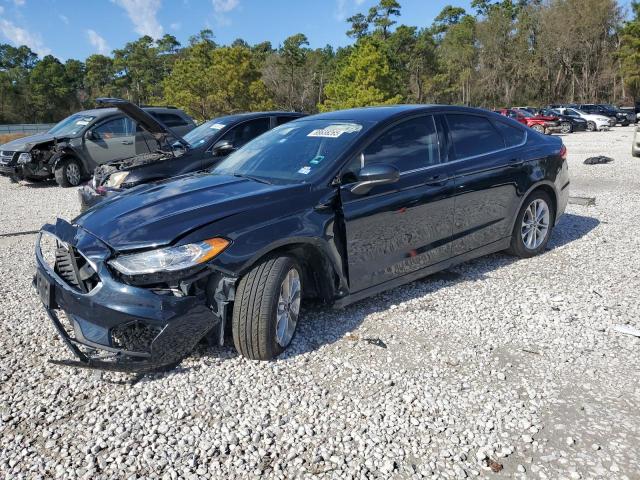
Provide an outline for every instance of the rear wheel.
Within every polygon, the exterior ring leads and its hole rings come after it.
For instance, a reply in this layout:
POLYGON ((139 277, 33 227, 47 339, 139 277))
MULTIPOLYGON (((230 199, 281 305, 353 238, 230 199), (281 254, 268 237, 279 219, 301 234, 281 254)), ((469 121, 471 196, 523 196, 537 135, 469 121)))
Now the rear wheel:
POLYGON ((587 131, 592 132, 596 130, 596 126, 595 122, 591 121, 588 121, 587 124, 587 131))
POLYGON ((560 127, 560 129, 561 133, 566 134, 571 133, 572 131, 572 126, 570 122, 561 122, 560 127))
POLYGON ((545 133, 545 129, 544 126, 537 124, 535 126, 534 124, 531 128, 540 133, 543 134, 545 133))
POLYGON ((60 161, 56 167, 54 172, 56 181, 58 185, 65 188, 78 186, 82 180, 82 169, 79 162, 74 158, 67 158, 60 161))
POLYGON ((234 344, 239 353, 248 358, 258 360, 270 360, 282 353, 291 342, 295 333, 299 316, 302 291, 301 270, 295 259, 289 256, 282 256, 267 259, 258 264, 240 280, 236 294, 233 308, 232 329, 234 344))
POLYGON ((535 256, 544 251, 550 237, 555 217, 555 213, 553 209, 553 204, 548 194, 541 190, 537 190, 530 194, 525 201, 517 217, 512 234, 511 243, 509 253, 520 257, 527 258, 535 256))

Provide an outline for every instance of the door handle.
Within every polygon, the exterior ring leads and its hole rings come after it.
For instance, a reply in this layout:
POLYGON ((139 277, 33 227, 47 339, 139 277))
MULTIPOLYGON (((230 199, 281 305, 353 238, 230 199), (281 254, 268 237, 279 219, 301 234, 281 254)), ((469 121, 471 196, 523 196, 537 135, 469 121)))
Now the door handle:
POLYGON ((133 141, 128 140, 124 140, 120 143, 123 145, 132 145, 133 143, 133 141))

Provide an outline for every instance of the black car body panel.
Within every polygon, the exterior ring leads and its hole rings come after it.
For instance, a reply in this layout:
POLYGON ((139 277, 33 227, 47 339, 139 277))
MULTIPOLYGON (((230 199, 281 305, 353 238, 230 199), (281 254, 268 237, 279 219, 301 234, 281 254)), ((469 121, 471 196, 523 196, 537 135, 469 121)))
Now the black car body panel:
POLYGON ((559 120, 561 127, 564 122, 568 122, 571 126, 571 132, 583 131, 587 131, 587 121, 579 117, 575 117, 567 115, 562 114, 556 110, 543 108, 537 112, 543 115, 551 115, 556 116, 559 120))
POLYGON ((201 173, 134 188, 104 202, 68 223, 63 221, 43 228, 90 260, 102 282, 97 293, 76 291, 46 266, 42 254, 37 253, 37 275, 54 290, 52 306, 47 306, 47 288, 39 289, 48 312, 59 308, 96 328, 90 342, 66 332, 66 341, 78 346, 112 351, 113 363, 96 364, 93 357, 77 355, 83 366, 142 371, 165 366, 179 359, 207 332, 218 342, 224 341, 224 326, 234 299, 236 281, 260 260, 276 252, 291 252, 304 264, 313 295, 339 307, 475 257, 508 248, 516 216, 527 196, 535 189, 544 189, 551 197, 556 211, 555 224, 566 207, 569 190, 568 171, 561 139, 538 134, 512 120, 490 112, 461 107, 403 105, 332 112, 294 121, 291 126, 307 121, 356 122, 363 127, 358 137, 310 181, 264 183, 255 179, 219 174, 201 173), (386 134, 412 120, 432 122, 438 149, 431 150, 435 164, 403 171, 396 183, 374 186, 365 194, 356 194, 347 174, 353 160, 364 158, 360 152, 373 152, 386 134), (216 237, 228 239, 229 246, 199 270, 161 276, 124 277, 107 264, 107 259, 166 246, 186 245, 216 237), (132 320, 167 332, 161 347, 150 345, 151 356, 141 357, 113 346, 113 330, 131 324, 132 320), (482 137, 476 132, 456 127, 471 116, 495 133, 506 129, 516 140, 511 143, 500 133, 503 147, 477 155, 467 155, 463 148, 482 137))
MULTIPOLYGON (((295 119, 303 117, 304 114, 292 112, 252 112, 254 113, 238 114, 218 118, 207 123, 214 122, 222 126, 215 134, 202 143, 182 149, 146 155, 142 155, 122 160, 113 161, 97 168, 94 173, 94 178, 92 183, 83 187, 79 191, 79 196, 82 212, 109 197, 112 197, 125 190, 139 185, 204 170, 210 168, 225 158, 229 152, 221 153, 214 151, 216 144, 223 139, 250 122, 264 120, 268 123, 268 129, 295 119), (126 172, 127 176, 123 183, 116 188, 107 186, 109 177, 116 172, 126 172)), ((232 145, 233 150, 240 148, 241 144, 232 145)))

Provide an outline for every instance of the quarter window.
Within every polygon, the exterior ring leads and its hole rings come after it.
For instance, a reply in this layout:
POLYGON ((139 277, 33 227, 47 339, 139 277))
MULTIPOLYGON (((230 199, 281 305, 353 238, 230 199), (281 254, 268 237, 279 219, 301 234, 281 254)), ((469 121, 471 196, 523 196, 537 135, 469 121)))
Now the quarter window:
POLYGON ((513 147, 521 144, 524 140, 525 136, 525 131, 522 129, 496 120, 495 124, 498 129, 502 135, 505 141, 506 147, 513 147))
POLYGON ((448 114, 446 117, 450 132, 451 137, 455 152, 456 159, 459 159, 481 155, 494 151, 500 150, 505 148, 505 143, 501 135, 487 118, 476 115, 448 114))

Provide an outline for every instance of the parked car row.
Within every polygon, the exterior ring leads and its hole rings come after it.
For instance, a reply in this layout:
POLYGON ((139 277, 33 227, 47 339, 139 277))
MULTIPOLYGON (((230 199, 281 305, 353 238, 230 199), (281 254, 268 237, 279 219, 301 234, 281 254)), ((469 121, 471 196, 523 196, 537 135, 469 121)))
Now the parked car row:
MULTIPOLYGON (((99 174, 119 190, 72 220, 44 225, 37 241, 35 287, 45 309, 60 336, 75 358, 58 364, 132 372, 145 372, 174 366, 203 338, 222 344, 229 333, 238 352, 251 359, 271 359, 287 348, 296 332, 302 302, 312 298, 340 307, 476 257, 503 250, 524 258, 542 253, 568 201, 569 183, 566 149, 560 138, 543 135, 510 118, 483 110, 463 107, 401 105, 345 110, 298 118, 288 114, 270 113, 260 127, 264 132, 235 151, 235 138, 247 139, 244 126, 231 136, 237 116, 218 119, 175 140, 158 155, 176 154, 153 162, 180 162, 199 141, 211 155, 218 149, 230 154, 203 171, 124 187, 137 176, 138 161, 99 174)), ((113 98, 105 103, 136 118, 140 112, 113 98)), ((139 119, 156 136, 170 135, 166 131, 139 119)), ((254 116, 241 118, 240 127, 256 120, 254 116)), ((97 189, 105 182, 95 178, 97 189)))

